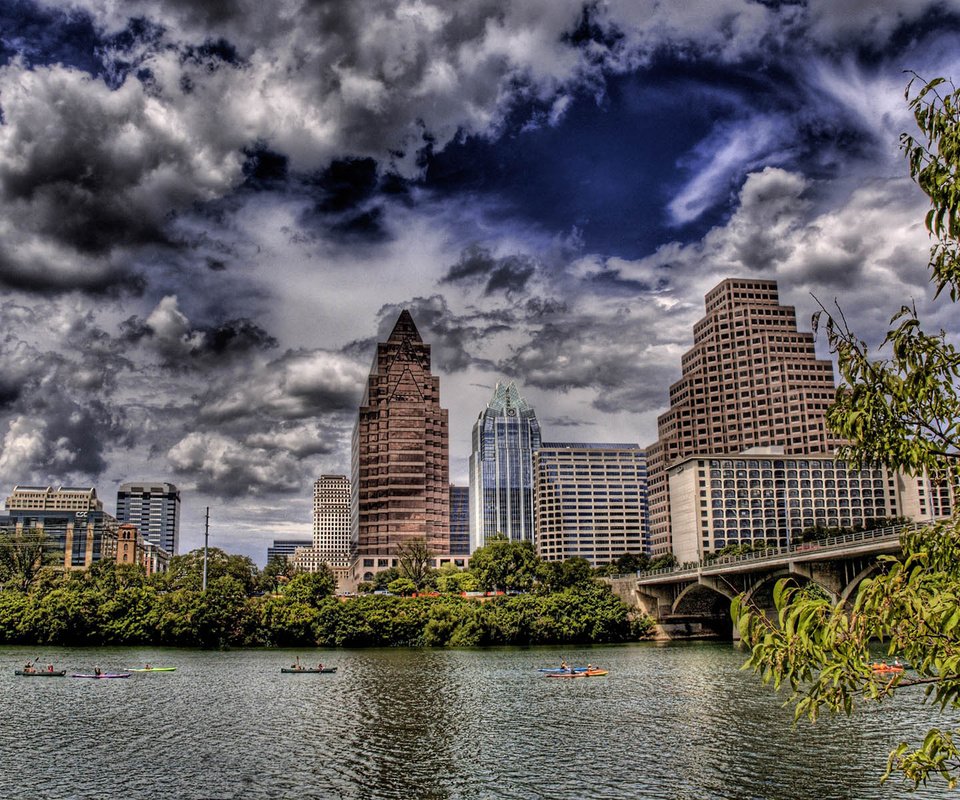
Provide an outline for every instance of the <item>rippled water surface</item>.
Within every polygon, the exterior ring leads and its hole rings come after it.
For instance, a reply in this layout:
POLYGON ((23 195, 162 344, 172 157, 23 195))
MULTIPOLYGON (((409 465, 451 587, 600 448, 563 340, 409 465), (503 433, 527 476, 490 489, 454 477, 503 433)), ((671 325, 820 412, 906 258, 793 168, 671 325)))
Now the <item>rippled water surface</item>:
MULTIPOLYGON (((750 798, 870 800, 905 796, 903 785, 878 783, 888 751, 902 739, 918 740, 929 725, 955 722, 904 698, 878 707, 866 706, 853 717, 792 725, 791 711, 752 675, 738 670, 745 656, 728 644, 641 645, 578 650, 549 648, 478 650, 251 651, 217 652, 139 649, 45 650, 0 647, 0 798, 218 800, 222 798, 477 798, 611 798, 750 798), (136 674, 124 680, 26 679, 13 676, 14 669, 33 656, 73 671, 90 671, 95 662, 109 671, 146 662, 177 667, 173 673, 136 674), (609 676, 576 680, 546 679, 535 668, 557 663, 561 657, 608 667, 609 676), (278 672, 296 656, 339 667, 336 675, 289 675, 278 672)), ((944 797, 942 782, 912 794, 913 798, 944 797)))

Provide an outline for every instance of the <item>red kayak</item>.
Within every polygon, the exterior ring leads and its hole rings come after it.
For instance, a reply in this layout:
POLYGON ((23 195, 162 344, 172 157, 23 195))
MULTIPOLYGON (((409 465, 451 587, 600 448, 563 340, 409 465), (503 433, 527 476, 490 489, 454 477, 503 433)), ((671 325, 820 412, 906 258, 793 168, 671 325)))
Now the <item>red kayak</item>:
POLYGON ((608 670, 593 669, 574 672, 558 673, 548 673, 545 677, 552 678, 577 678, 599 676, 604 676, 608 674, 608 670))

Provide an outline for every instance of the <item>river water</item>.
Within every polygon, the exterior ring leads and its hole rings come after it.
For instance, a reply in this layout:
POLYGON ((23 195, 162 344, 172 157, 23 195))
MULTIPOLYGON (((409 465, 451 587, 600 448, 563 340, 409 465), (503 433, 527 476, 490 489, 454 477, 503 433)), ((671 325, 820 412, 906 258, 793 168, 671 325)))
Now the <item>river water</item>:
MULTIPOLYGON (((853 716, 792 724, 792 710, 754 675, 738 670, 746 656, 729 644, 686 643, 558 649, 288 651, 256 650, 222 652, 121 648, 49 650, 0 647, 0 798, 75 800, 190 800, 312 798, 442 800, 626 798, 689 799, 867 800, 904 797, 903 784, 879 784, 888 751, 903 739, 917 742, 928 727, 956 722, 906 696, 860 710, 853 716), (140 674, 121 680, 14 678, 13 670, 35 655, 69 671, 90 672, 95 662, 107 671, 149 663, 177 667, 177 672, 140 674), (560 658, 607 667, 609 676, 575 680, 547 679, 535 669, 557 664, 560 658), (337 674, 279 674, 296 657, 339 667, 337 674)), ((935 782, 912 797, 944 797, 944 783, 935 782)))

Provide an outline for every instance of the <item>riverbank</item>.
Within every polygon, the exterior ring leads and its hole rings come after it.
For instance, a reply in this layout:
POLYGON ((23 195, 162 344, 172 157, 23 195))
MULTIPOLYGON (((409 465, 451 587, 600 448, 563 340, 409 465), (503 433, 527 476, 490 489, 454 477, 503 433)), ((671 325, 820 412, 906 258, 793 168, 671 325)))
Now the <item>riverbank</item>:
POLYGON ((636 615, 602 583, 593 582, 552 593, 493 597, 481 602, 455 595, 410 598, 374 595, 346 599, 290 595, 247 596, 235 582, 220 581, 205 591, 186 589, 163 591, 149 585, 119 586, 111 589, 80 582, 28 593, 0 591, 0 644, 61 645, 143 645, 221 648, 230 647, 349 647, 416 646, 447 647, 556 644, 590 644, 635 641, 650 633, 650 622, 636 615))

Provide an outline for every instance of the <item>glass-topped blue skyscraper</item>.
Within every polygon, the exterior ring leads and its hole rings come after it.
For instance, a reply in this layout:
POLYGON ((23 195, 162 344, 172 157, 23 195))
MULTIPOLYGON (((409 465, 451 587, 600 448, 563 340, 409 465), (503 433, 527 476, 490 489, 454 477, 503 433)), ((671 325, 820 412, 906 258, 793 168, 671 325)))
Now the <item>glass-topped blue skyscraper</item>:
POLYGON ((470 463, 470 543, 471 553, 499 532, 513 541, 534 541, 534 496, 533 452, 541 445, 541 430, 533 408, 521 397, 515 383, 505 385, 498 382, 493 397, 473 427, 470 463))

